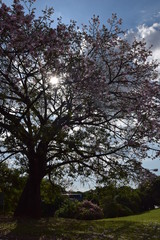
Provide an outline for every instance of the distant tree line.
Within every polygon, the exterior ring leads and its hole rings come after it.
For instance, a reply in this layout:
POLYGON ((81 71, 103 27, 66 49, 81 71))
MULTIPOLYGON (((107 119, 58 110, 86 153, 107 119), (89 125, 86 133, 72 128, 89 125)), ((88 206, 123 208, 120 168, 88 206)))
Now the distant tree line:
POLYGON ((116 217, 125 216, 129 215, 136 214, 153 209, 160 206, 160 194, 159 190, 160 186, 160 177, 156 177, 151 181, 146 181, 145 183, 141 184, 136 188, 135 189, 129 186, 125 186, 117 187, 113 184, 103 187, 98 187, 94 190, 90 190, 90 191, 84 193, 84 197, 92 202, 97 204, 102 208, 104 213, 104 217, 108 218, 109 217, 116 217))
MULTIPOLYGON (((116 184, 110 184, 103 187, 98 187, 94 190, 87 191, 83 193, 83 202, 78 204, 78 201, 71 201, 65 194, 65 189, 55 184, 51 184, 48 179, 43 179, 41 186, 41 195, 42 215, 45 216, 54 216, 54 215, 62 217, 72 217, 83 218, 87 219, 92 216, 90 212, 94 213, 92 218, 101 217, 109 218, 110 217, 117 217, 124 216, 141 213, 142 212, 153 209, 160 206, 160 177, 156 176, 152 179, 149 179, 144 182, 140 183, 138 187, 135 189, 129 186, 116 186, 116 184), (94 211, 99 211, 99 215, 95 215, 94 211), (81 212, 81 215, 78 213, 81 212), (81 207, 81 211, 79 210, 81 207)), ((0 192, 4 194, 4 207, 1 201, 0 208, 0 213, 13 213, 18 203, 18 200, 21 193, 25 184, 27 177, 18 169, 9 168, 6 163, 0 164, 0 192)))

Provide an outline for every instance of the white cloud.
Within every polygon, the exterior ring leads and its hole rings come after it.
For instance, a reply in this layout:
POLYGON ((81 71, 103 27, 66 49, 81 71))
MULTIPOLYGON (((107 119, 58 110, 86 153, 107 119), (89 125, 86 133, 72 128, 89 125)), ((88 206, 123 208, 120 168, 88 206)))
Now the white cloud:
POLYGON ((128 42, 132 42, 134 38, 140 40, 144 39, 148 47, 152 46, 151 51, 152 49, 153 54, 153 58, 156 59, 160 60, 160 23, 155 22, 150 26, 148 26, 144 24, 137 27, 137 30, 132 30, 134 29, 129 30, 127 34, 126 33, 126 38, 130 41, 128 42))
POLYGON ((151 26, 147 26, 143 24, 144 25, 138 26, 137 31, 138 29, 137 33, 139 37, 144 38, 148 46, 153 45, 153 49, 156 49, 160 47, 160 40, 159 42, 160 36, 160 25, 159 23, 155 23, 151 26))

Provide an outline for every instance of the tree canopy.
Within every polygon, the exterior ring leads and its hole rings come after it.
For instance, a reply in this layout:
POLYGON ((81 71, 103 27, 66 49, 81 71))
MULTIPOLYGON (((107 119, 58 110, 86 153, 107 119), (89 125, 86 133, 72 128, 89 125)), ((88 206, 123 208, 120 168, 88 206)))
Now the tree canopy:
POLYGON ((52 9, 44 10, 42 16, 36 18, 35 11, 32 7, 33 0, 25 1, 28 6, 28 14, 24 8, 24 1, 15 0, 10 8, 1 2, 0 11, 0 130, 1 134, 0 145, 1 162, 10 159, 15 160, 28 172, 28 179, 15 213, 16 216, 40 217, 40 183, 44 176, 52 176, 56 179, 68 175, 72 177, 79 175, 88 176, 94 174, 102 179, 109 177, 121 178, 130 173, 134 174, 141 169, 139 160, 145 157, 149 147, 148 140, 155 138, 158 127, 157 119, 159 106, 158 98, 159 84, 157 80, 157 63, 150 60, 151 52, 143 41, 134 40, 130 45, 126 38, 126 34, 120 27, 122 21, 114 13, 106 26, 101 24, 98 17, 94 16, 87 26, 78 27, 73 20, 67 26, 59 19, 57 25, 53 28, 52 9), (54 77, 59 80, 56 84, 50 80, 54 77))

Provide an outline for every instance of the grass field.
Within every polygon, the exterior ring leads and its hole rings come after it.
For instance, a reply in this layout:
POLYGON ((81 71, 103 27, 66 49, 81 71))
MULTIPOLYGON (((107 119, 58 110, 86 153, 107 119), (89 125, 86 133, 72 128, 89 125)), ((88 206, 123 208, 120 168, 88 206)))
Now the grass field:
POLYGON ((0 240, 5 240, 9 239, 16 240, 83 240, 99 240, 103 239, 110 240, 160 240, 160 209, 156 209, 143 214, 125 217, 118 218, 106 219, 94 221, 82 221, 70 219, 55 219, 57 218, 42 219, 38 221, 34 220, 25 220, 17 221, 11 218, 7 217, 0 217, 0 240))

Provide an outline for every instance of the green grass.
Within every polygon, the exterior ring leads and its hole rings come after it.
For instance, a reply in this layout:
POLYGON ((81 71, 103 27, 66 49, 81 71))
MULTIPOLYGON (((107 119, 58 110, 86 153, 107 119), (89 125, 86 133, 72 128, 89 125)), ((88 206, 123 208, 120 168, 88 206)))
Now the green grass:
MULTIPOLYGON (((154 209, 156 210, 152 210, 141 214, 129 216, 126 217, 114 218, 114 221, 127 221, 146 223, 159 223, 160 225, 160 209, 154 209)), ((105 221, 109 221, 112 219, 105 219, 105 221)))
POLYGON ((91 239, 98 240, 128 240, 160 240, 160 209, 147 212, 143 214, 125 217, 108 219, 104 219, 95 221, 82 221, 70 219, 58 219, 54 218, 46 219, 42 219, 38 221, 34 220, 25 220, 17 221, 13 219, 9 218, 0 218, 0 240, 2 239, 31 240, 29 239, 40 240, 52 240, 50 239, 59 240, 80 240, 84 239, 93 240, 91 239))

